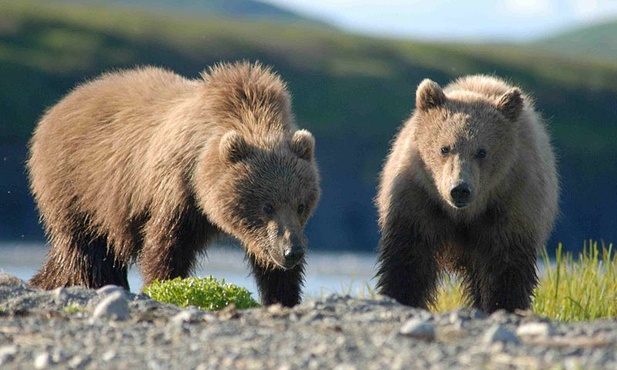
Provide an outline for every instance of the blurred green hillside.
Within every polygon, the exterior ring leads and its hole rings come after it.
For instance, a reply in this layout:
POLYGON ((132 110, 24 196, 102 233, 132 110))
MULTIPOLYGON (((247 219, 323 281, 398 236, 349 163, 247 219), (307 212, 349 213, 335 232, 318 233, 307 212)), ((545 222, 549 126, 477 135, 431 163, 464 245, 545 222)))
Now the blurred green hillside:
POLYGON ((202 15, 215 15, 238 20, 253 21, 264 20, 270 22, 301 24, 305 26, 330 27, 327 23, 302 16, 298 14, 258 0, 209 0, 205 1, 189 0, 54 0, 52 1, 76 5, 104 5, 116 7, 120 10, 130 11, 132 9, 141 9, 145 8, 149 11, 155 11, 161 13, 202 15))
POLYGON ((594 59, 611 63, 617 62, 617 19, 596 24, 576 28, 572 30, 535 41, 532 45, 540 50, 550 51, 567 56, 578 58, 582 56, 589 59, 594 59))
POLYGON ((556 56, 533 47, 432 43, 383 39, 347 34, 330 27, 317 27, 312 23, 255 21, 208 12, 192 15, 94 5, 76 5, 68 3, 0 0, 0 200, 0 239, 36 239, 42 236, 22 165, 27 153, 26 144, 39 116, 73 87, 106 71, 146 64, 164 66, 188 77, 197 77, 199 72, 213 63, 240 59, 259 60, 274 67, 288 83, 294 97, 294 108, 300 125, 312 131, 317 138, 317 155, 322 175, 323 198, 307 232, 312 248, 373 250, 377 243, 376 213, 372 203, 378 174, 390 141, 400 125, 412 112, 416 85, 426 76, 444 85, 454 78, 471 73, 488 73, 506 77, 536 97, 536 106, 549 121, 559 156, 562 187, 561 215, 549 247, 562 240, 570 249, 577 249, 589 238, 617 241, 617 165, 617 63, 556 56))

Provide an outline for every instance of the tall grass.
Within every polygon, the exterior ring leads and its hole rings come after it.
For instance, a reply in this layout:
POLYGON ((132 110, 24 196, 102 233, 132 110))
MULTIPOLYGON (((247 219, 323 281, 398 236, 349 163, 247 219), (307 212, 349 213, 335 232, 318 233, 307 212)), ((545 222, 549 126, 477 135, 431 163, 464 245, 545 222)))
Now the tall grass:
POLYGON ((576 260, 571 253, 564 253, 560 244, 557 249, 554 264, 545 251, 543 255, 544 263, 547 267, 535 292, 532 308, 536 314, 560 321, 584 321, 617 316, 617 257, 613 251, 612 244, 606 246, 603 242, 600 249, 597 242, 590 242, 585 244, 583 250, 576 260))
MULTIPOLYGON (((545 270, 540 272, 540 281, 534 292, 534 297, 532 303, 532 310, 536 315, 559 321, 582 321, 617 317, 617 257, 613 250, 612 244, 599 246, 597 242, 590 242, 584 244, 583 251, 579 253, 576 259, 572 253, 564 252, 560 243, 553 259, 545 249, 541 255, 545 270)), ((436 304, 431 308, 435 312, 441 312, 453 309, 465 305, 465 299, 459 279, 451 275, 445 275, 438 288, 438 298, 436 304)))
POLYGON ((445 312, 463 306, 467 306, 467 301, 461 281, 456 275, 449 273, 444 273, 438 284, 436 297, 437 299, 434 304, 429 309, 434 312, 445 312))
MULTIPOLYGON (((583 251, 579 253, 577 259, 572 253, 564 252, 561 243, 558 247, 553 259, 545 249, 541 254, 544 270, 540 272, 540 281, 534 292, 531 308, 534 314, 551 319, 565 322, 594 320, 604 318, 617 318, 617 256, 614 252, 612 244, 599 243, 590 241, 584 245, 583 251)), ((458 276, 446 273, 442 277, 438 285, 436 302, 430 309, 434 312, 443 312, 467 305, 467 300, 463 292, 461 281, 458 276)), ((360 293, 360 297, 374 297, 375 293, 372 289, 367 293, 360 293)))

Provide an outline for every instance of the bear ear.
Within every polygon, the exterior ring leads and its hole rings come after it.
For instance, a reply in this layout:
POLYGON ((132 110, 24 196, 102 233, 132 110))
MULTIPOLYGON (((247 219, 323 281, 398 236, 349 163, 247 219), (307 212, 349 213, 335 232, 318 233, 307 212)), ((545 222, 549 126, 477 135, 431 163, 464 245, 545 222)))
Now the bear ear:
POLYGON ((300 158, 309 161, 313 160, 314 153, 315 141, 313 135, 309 131, 303 130, 297 130, 293 135, 290 146, 292 151, 300 158))
POLYGON ((447 99, 442 89, 438 84, 433 81, 429 79, 424 79, 420 84, 417 89, 416 94, 416 108, 422 111, 427 111, 430 109, 438 107, 444 104, 447 99))
POLYGON ((520 115, 523 109, 523 99, 522 94, 520 90, 516 88, 513 88, 509 90, 497 100, 496 107, 505 117, 511 121, 516 121, 520 115))
POLYGON ((235 131, 230 131, 223 135, 220 142, 220 156, 223 161, 231 164, 239 162, 246 158, 251 152, 251 148, 244 138, 241 134, 235 131))

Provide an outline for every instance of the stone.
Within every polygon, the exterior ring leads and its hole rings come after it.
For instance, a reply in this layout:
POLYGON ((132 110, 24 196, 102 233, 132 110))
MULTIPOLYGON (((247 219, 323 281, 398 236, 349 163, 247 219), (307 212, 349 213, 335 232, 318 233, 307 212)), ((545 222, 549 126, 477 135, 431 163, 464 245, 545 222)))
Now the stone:
POLYGON ((431 341, 435 338, 435 326, 433 323, 421 320, 416 318, 413 318, 406 321, 401 327, 399 331, 400 334, 415 338, 431 341))
POLYGON ((106 285, 96 290, 97 294, 102 297, 110 295, 115 292, 120 292, 124 295, 125 295, 125 291, 122 287, 114 285, 106 285))
POLYGON ((488 329, 485 334, 483 338, 483 342, 487 344, 498 343, 498 342, 519 344, 520 342, 519 338, 512 331, 501 325, 495 324, 488 329))
POLYGON ((9 362, 13 360, 14 356, 18 353, 19 348, 15 345, 8 345, 6 346, 0 347, 0 366, 9 362))
POLYGON ((196 309, 186 309, 173 316, 170 320, 171 323, 180 324, 186 322, 196 322, 200 320, 204 314, 203 312, 196 309))
POLYGON ((93 314, 93 319, 104 318, 108 318, 118 320, 124 320, 128 319, 130 315, 128 307, 128 302, 125 296, 124 292, 115 291, 104 298, 96 307, 93 314))
POLYGON ((538 337, 545 338, 550 336, 553 334, 553 330, 551 326, 547 323, 543 323, 531 322, 533 323, 528 323, 520 325, 517 329, 516 334, 523 337, 538 337))
POLYGON ((61 305, 65 305, 67 303, 68 299, 68 294, 66 288, 62 287, 60 287, 52 291, 54 295, 54 300, 57 304, 61 305))
POLYGON ((34 360, 34 368, 37 369, 43 369, 48 367, 52 364, 52 360, 51 356, 48 352, 44 352, 37 355, 34 360))

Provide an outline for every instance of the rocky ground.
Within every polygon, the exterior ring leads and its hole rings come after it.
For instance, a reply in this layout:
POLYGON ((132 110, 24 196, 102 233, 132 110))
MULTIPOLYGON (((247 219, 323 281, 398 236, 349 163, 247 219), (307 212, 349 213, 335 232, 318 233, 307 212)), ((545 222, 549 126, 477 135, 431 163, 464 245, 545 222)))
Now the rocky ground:
POLYGON ((617 320, 608 320, 568 324, 553 322, 533 316, 516 315, 497 312, 489 316, 475 310, 465 309, 439 314, 408 308, 386 298, 372 300, 332 295, 308 301, 292 309, 277 306, 246 310, 226 309, 217 313, 204 312, 193 308, 184 309, 154 301, 146 296, 127 293, 115 287, 106 287, 96 290, 75 287, 46 292, 30 288, 22 281, 10 275, 0 275, 0 369, 231 369, 446 369, 471 368, 588 369, 617 369, 617 320))

